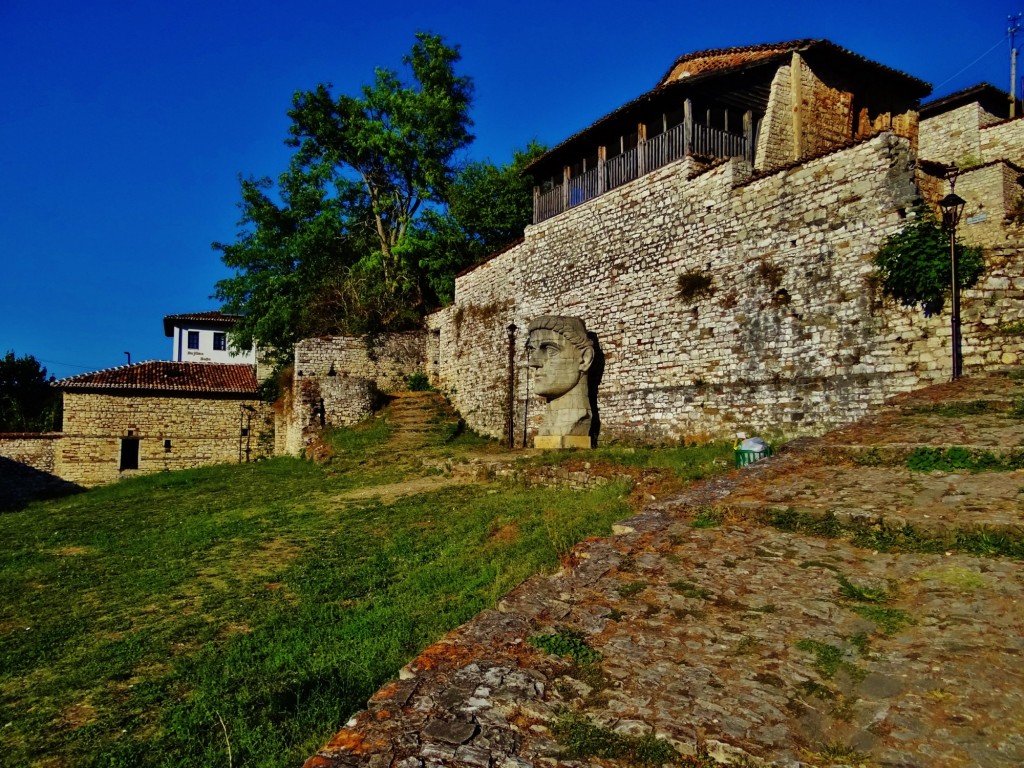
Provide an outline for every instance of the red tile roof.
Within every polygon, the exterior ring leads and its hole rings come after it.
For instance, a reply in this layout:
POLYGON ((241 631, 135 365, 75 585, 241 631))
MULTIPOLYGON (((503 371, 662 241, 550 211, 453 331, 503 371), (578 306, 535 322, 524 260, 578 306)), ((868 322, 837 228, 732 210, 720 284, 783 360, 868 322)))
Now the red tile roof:
POLYGON ((727 70, 754 61, 792 52, 803 52, 814 49, 851 60, 881 73, 899 78, 922 98, 932 91, 929 84, 915 77, 867 58, 825 39, 814 39, 809 38, 791 41, 715 49, 695 52, 679 56, 657 84, 661 85, 685 72, 692 75, 708 71, 727 70))
POLYGON ((150 361, 77 375, 54 382, 54 386, 62 390, 100 390, 126 392, 171 392, 205 394, 211 393, 257 395, 258 385, 254 369, 251 365, 183 362, 150 361))
POLYGON ((193 323, 198 322, 228 328, 232 327, 241 317, 241 315, 227 314, 218 310, 205 312, 177 314, 164 316, 163 321, 165 336, 169 337, 173 336, 173 326, 185 323, 193 323))

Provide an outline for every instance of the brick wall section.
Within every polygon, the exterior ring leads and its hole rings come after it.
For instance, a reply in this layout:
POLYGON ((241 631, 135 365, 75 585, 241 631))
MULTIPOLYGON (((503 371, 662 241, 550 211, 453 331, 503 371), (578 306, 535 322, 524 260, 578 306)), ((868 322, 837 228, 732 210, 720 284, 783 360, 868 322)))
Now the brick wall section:
POLYGON ((918 136, 918 119, 915 111, 897 114, 883 113, 870 118, 866 108, 854 114, 853 93, 830 86, 817 75, 799 54, 793 53, 790 64, 779 67, 772 81, 767 107, 757 138, 755 166, 758 171, 778 169, 799 159, 816 156, 833 148, 849 144, 856 134, 862 140, 886 130, 909 139, 915 149, 918 136), (799 105, 794 104, 794 72, 798 74, 799 105), (800 125, 799 152, 794 139, 796 117, 800 125))
POLYGON ((799 62, 802 122, 801 157, 811 156, 851 141, 853 134, 852 93, 833 88, 823 82, 798 55, 794 54, 794 63, 799 62))
MULTIPOLYGON (((741 163, 731 162, 690 180, 673 164, 527 230, 525 242, 457 279, 455 305, 427 320, 439 350, 434 379, 450 396, 473 428, 498 437, 504 432, 508 367, 506 326, 513 322, 523 330, 531 317, 543 314, 579 315, 596 335, 604 360, 597 392, 602 443, 617 436, 647 441, 724 436, 740 428, 768 434, 814 432, 858 418, 889 395, 949 377, 949 317, 928 318, 881 300, 873 278, 873 256, 886 236, 900 229, 917 198, 910 142, 889 133, 850 148, 750 182, 743 176, 741 163), (677 295, 679 274, 704 270, 713 276, 715 292, 710 298, 685 302, 677 295)), ((964 329, 990 327, 1015 306, 1024 278, 1016 251, 991 254, 991 271, 984 287, 964 296, 964 329)), ((965 332, 965 371, 1016 361, 1024 351, 1020 338, 965 332)), ((522 330, 517 338, 515 429, 521 435, 526 387, 522 330)), ((530 424, 535 428, 541 401, 530 397, 530 424)))
MULTIPOLYGON (((64 432, 58 447, 55 470, 61 478, 87 487, 115 481, 123 477, 160 471, 186 469, 210 464, 238 462, 240 430, 248 420, 242 421, 242 405, 257 409, 250 422, 249 446, 251 459, 271 453, 273 448, 273 414, 260 400, 230 397, 148 396, 65 391, 64 396, 64 432), (139 470, 119 470, 121 443, 130 429, 139 440, 139 470), (164 441, 170 439, 170 450, 165 449, 164 441)), ((243 451, 247 442, 243 436, 241 443, 243 451)))

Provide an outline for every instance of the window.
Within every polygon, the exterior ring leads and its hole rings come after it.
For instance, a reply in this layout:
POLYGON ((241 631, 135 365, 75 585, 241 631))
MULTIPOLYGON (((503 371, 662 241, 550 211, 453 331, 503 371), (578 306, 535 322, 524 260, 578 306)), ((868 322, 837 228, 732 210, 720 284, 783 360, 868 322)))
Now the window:
POLYGON ((187 345, 189 350, 199 350, 199 331, 188 331, 188 340, 187 345))
POLYGON ((165 439, 164 442, 164 450, 166 453, 170 453, 172 449, 171 439, 165 439))
POLYGON ((214 350, 226 350, 226 332, 214 332, 213 337, 213 346, 214 350))
POLYGON ((120 461, 119 470, 134 470, 139 468, 139 438, 126 437, 121 439, 120 461))

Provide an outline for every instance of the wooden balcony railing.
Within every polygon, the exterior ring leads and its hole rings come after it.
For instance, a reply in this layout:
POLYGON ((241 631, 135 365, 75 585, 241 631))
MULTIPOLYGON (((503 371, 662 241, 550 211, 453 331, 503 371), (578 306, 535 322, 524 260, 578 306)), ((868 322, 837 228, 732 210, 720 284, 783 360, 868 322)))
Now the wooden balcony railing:
POLYGON ((753 144, 751 138, 696 123, 683 123, 640 143, 634 148, 605 161, 599 161, 598 166, 568 180, 544 193, 534 192, 534 223, 538 223, 633 180, 640 176, 691 154, 695 154, 717 158, 744 157, 753 162, 753 144))

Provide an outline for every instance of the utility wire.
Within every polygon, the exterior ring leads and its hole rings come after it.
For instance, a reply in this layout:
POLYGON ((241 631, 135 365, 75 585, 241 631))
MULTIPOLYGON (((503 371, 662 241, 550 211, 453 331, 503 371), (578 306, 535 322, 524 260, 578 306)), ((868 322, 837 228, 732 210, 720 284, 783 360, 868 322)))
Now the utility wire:
POLYGON ((972 67, 987 56, 994 50, 1003 43, 1007 35, 1003 35, 994 45, 973 61, 945 80, 935 86, 935 90, 937 90, 947 83, 948 83, 972 67))

